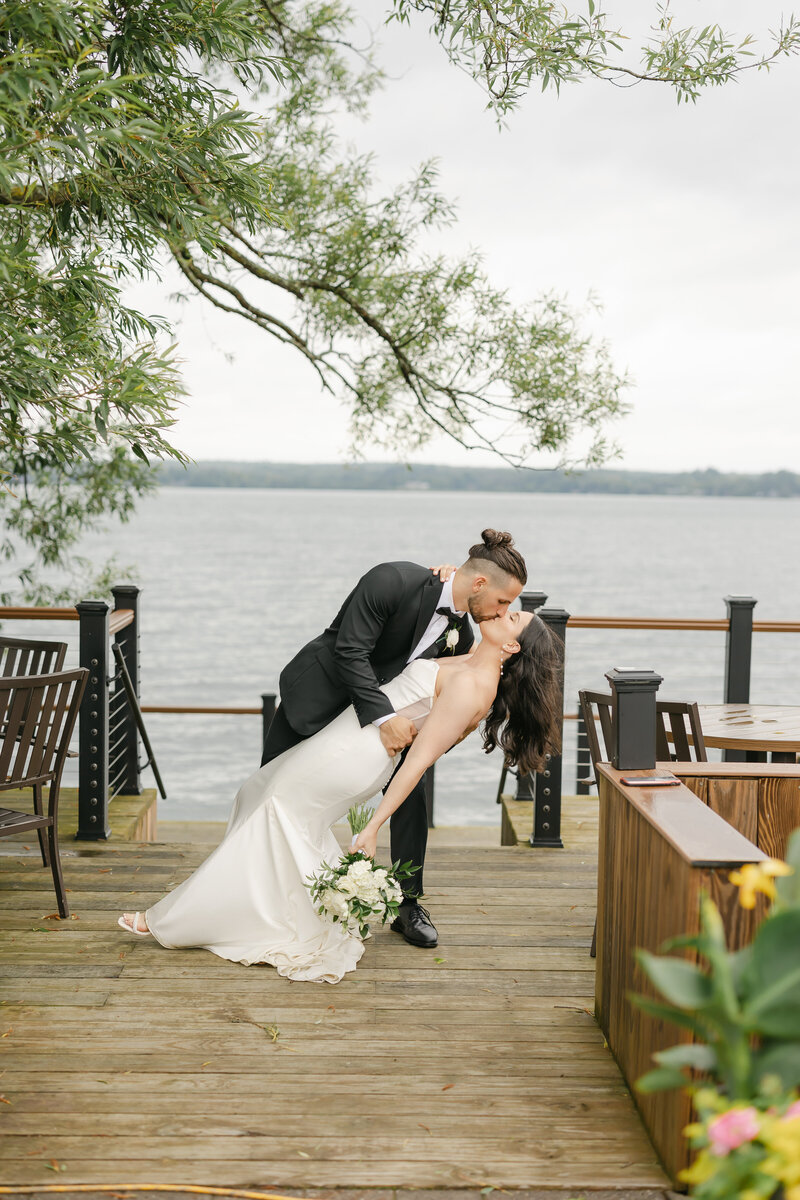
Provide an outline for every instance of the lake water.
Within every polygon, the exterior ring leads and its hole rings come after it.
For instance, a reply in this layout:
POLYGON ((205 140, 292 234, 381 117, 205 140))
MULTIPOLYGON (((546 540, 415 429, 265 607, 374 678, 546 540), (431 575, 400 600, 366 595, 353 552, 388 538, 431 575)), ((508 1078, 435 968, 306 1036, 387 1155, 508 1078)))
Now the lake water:
MULTIPOLYGON (((800 501, 740 498, 485 494, 477 493, 304 491, 166 488, 143 503, 133 521, 93 536, 80 550, 98 564, 114 554, 142 588, 141 689, 144 704, 258 705, 261 692, 276 690, 279 671, 302 643, 324 629, 359 576, 378 561, 407 558, 423 563, 460 562, 485 526, 511 529, 529 565, 529 588, 547 592, 549 604, 579 615, 723 617, 725 594, 750 594, 758 598, 757 619, 797 620, 800 591, 800 501)), ((238 785, 260 760, 260 717, 148 715, 147 722, 169 797, 159 808, 163 819, 224 819, 238 785)), ((605 687, 604 672, 618 665, 656 668, 665 678, 660 696, 714 702, 723 699, 724 633, 567 630, 566 710, 575 712, 578 687, 605 687)), ((498 755, 484 756, 476 734, 445 757, 437 768, 436 823, 496 824, 499 819, 494 799, 500 767, 498 755)), ((753 702, 798 703, 800 636, 762 634, 754 637, 753 702)), ((13 623, 13 633, 70 638, 72 662, 76 661, 76 624, 13 623)), ((574 791, 574 722, 566 722, 565 791, 574 791)))

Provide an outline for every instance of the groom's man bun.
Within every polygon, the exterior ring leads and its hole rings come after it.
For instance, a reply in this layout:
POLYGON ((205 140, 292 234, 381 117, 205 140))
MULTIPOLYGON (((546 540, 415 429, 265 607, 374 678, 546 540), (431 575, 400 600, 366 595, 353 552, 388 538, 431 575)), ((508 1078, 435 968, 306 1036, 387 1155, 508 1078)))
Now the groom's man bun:
POLYGON ((485 570, 487 562, 491 564, 498 570, 514 578, 524 586, 527 581, 527 568, 523 557, 514 547, 513 537, 510 533, 486 528, 482 533, 482 542, 471 547, 469 551, 469 566, 476 571, 485 570))

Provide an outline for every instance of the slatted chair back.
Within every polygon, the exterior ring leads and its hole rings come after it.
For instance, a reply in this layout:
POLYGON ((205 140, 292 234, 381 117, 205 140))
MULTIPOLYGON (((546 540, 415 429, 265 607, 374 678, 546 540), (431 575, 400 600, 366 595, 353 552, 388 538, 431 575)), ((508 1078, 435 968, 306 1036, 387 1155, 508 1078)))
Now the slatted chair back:
MULTIPOLYGON (((656 756, 659 761, 707 761, 707 754, 697 702, 656 701, 656 756)), ((579 696, 581 712, 586 730, 592 764, 610 761, 613 743, 613 700, 611 694, 587 691, 580 691, 579 696)))
POLYGON ((75 670, 44 675, 0 677, 0 728, 4 732, 0 743, 0 789, 27 787, 46 783, 59 784, 88 673, 84 667, 75 670))
POLYGON ((60 672, 63 668, 68 646, 66 642, 42 641, 4 637, 0 637, 0 676, 5 677, 49 674, 55 672, 60 672))
POLYGON ((679 702, 657 701, 656 748, 658 761, 707 761, 707 753, 700 720, 698 705, 694 702, 679 702))
POLYGON ((579 703, 588 741, 591 760, 593 767, 599 762, 609 762, 613 743, 613 725, 612 714, 613 698, 611 693, 604 693, 581 689, 579 693, 579 703))
POLYGON ((88 675, 86 668, 43 675, 0 677, 0 776, 0 790, 33 788, 34 813, 0 807, 0 838, 35 830, 38 835, 43 864, 51 869, 60 917, 65 918, 70 914, 62 873, 58 841, 58 803, 62 773, 88 675), (50 784, 46 814, 43 805, 43 785, 50 784))

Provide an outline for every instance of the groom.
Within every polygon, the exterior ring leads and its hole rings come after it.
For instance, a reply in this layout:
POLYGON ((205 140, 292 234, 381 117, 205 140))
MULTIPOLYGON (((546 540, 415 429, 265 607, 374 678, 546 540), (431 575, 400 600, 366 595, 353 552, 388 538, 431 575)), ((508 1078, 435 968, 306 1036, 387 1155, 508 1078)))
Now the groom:
MULTIPOLYGON (((509 535, 485 529, 482 542, 472 547, 466 562, 444 583, 428 569, 410 562, 389 562, 373 567, 358 582, 327 629, 301 649, 279 676, 281 701, 266 737, 262 765, 323 728, 352 703, 362 727, 370 723, 377 725, 383 745, 390 756, 408 748, 417 732, 412 722, 396 714, 381 686, 397 676, 413 658, 467 653, 475 640, 467 614, 477 623, 504 615, 526 581, 526 568, 509 535)), ((439 937, 427 911, 419 905, 427 835, 424 777, 391 818, 391 861, 409 861, 420 869, 405 884, 405 895, 393 928, 412 945, 433 948, 439 937)))

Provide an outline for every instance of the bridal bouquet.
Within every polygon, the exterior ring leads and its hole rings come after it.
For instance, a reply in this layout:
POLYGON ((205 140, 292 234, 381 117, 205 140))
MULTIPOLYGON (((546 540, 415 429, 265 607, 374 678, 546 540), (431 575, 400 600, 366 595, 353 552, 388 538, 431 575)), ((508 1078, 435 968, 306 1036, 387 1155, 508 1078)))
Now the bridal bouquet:
MULTIPOLYGON (((307 883, 316 911, 331 922, 345 924, 349 932, 364 938, 369 935, 369 920, 379 920, 382 925, 397 916, 402 893, 399 881, 410 877, 416 869, 409 864, 394 864, 389 868, 380 867, 368 856, 361 851, 345 853, 335 867, 324 862, 317 873, 308 877, 307 883)), ((354 839, 364 829, 373 814, 366 805, 349 809, 347 820, 354 839)))

